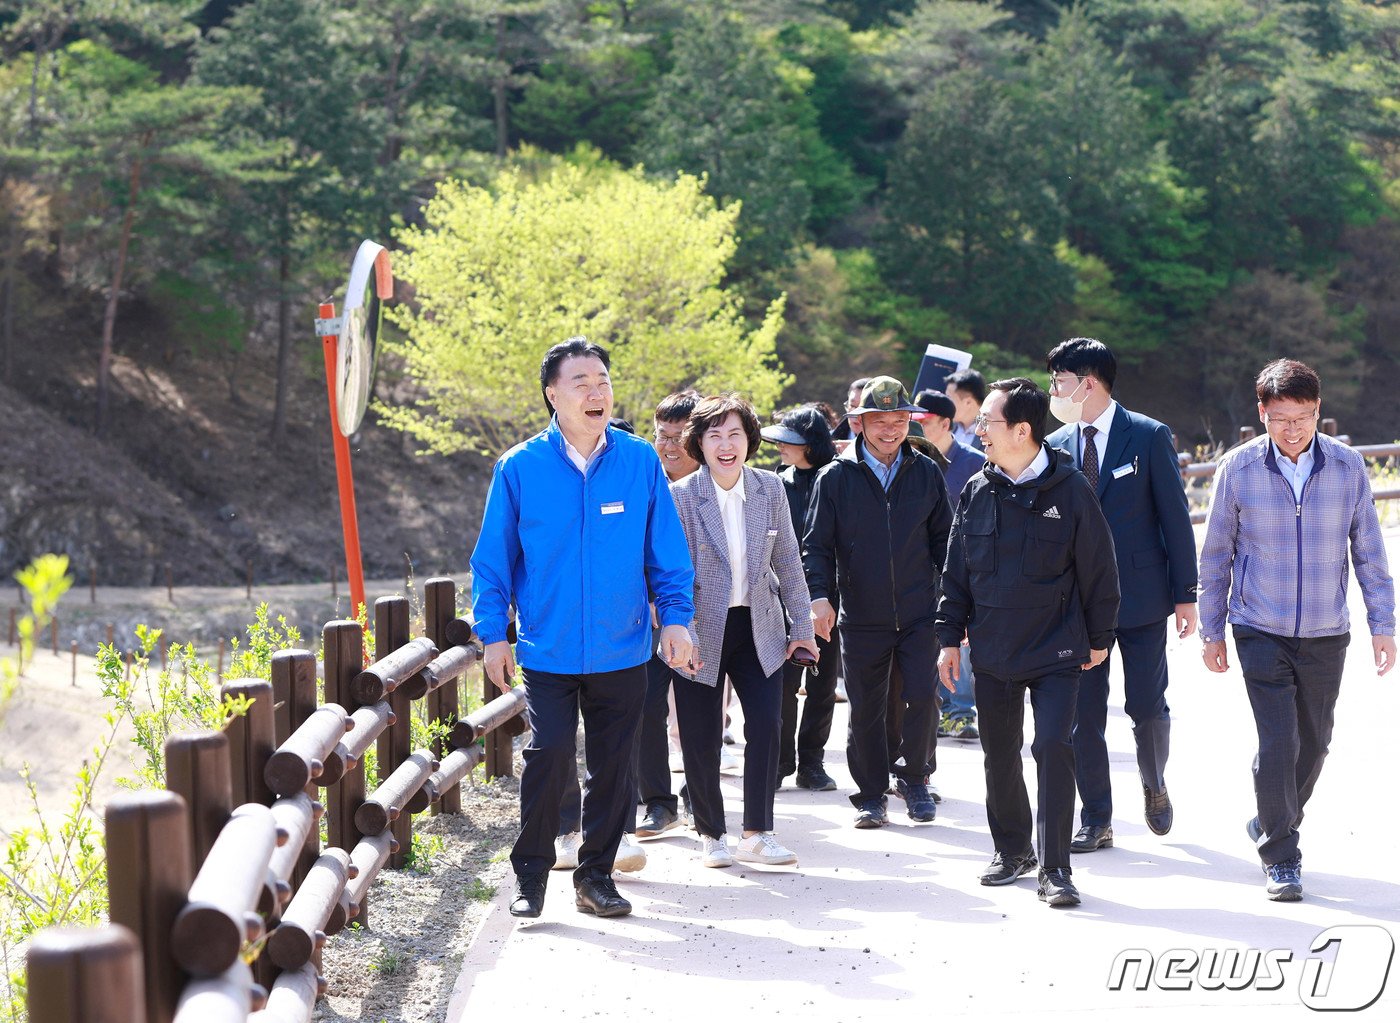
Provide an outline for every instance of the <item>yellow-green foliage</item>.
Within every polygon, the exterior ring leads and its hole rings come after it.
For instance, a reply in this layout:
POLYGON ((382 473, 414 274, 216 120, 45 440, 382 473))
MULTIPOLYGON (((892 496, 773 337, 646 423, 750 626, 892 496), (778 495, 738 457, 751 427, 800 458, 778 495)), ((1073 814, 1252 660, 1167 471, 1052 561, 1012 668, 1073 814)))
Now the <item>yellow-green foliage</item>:
POLYGON ((68 575, 69 560, 66 555, 44 554, 14 575, 27 597, 31 609, 17 621, 17 636, 19 644, 19 664, 14 664, 7 658, 0 661, 0 715, 13 694, 24 666, 32 660, 36 638, 48 624, 59 601, 72 585, 72 577, 68 575))
POLYGON ((645 422, 659 398, 692 384, 704 392, 739 389, 765 411, 773 406, 786 382, 774 350, 786 299, 775 300, 758 329, 750 330, 742 318, 738 296, 720 286, 735 248, 736 204, 719 209, 698 178, 683 174, 666 183, 595 161, 587 167, 560 163, 528 179, 519 168, 505 169, 489 189, 446 181, 425 211, 425 226, 403 231, 395 275, 413 289, 414 302, 391 307, 390 315, 407 336, 390 346, 404 357, 406 373, 422 390, 416 406, 377 406, 383 420, 441 454, 470 448, 494 455, 540 429, 547 419, 538 384, 539 363, 548 345, 584 333, 610 350, 617 415, 645 422))

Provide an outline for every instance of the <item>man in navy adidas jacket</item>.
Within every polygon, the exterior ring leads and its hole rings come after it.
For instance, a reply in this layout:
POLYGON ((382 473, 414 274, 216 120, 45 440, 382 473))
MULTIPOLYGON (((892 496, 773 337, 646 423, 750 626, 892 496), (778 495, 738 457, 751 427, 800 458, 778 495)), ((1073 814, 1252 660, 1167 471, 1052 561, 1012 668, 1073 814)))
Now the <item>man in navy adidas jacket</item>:
POLYGON ((624 915, 631 909, 610 878, 626 817, 634 813, 635 789, 631 754, 643 704, 652 631, 648 601, 653 599, 660 624, 662 657, 673 667, 687 665, 693 651, 686 625, 693 619, 693 570, 685 538, 660 460, 647 441, 608 426, 613 404, 607 351, 577 336, 549 349, 540 368, 541 391, 553 416, 546 430, 507 452, 496 465, 471 566, 476 630, 485 645, 484 671, 506 693, 515 675, 514 657, 506 637, 511 605, 515 606, 531 740, 525 751, 520 790, 522 829, 510 857, 518 880, 511 915, 536 918, 541 912, 565 786, 574 780, 577 716, 583 711, 587 773, 583 797, 583 840, 574 877, 577 909, 602 916, 624 915))

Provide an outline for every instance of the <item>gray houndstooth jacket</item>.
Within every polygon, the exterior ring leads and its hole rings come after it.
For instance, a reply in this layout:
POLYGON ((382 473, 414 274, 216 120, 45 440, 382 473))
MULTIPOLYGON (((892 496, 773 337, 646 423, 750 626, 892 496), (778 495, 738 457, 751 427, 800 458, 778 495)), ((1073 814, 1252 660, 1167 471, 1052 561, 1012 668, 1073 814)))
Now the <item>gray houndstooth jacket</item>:
MULTIPOLYGON (((783 665, 789 639, 784 616, 784 605, 793 611, 792 639, 811 639, 814 634, 809 612, 810 600, 784 487, 776 473, 745 466, 743 472, 747 557, 746 567, 755 648, 764 673, 771 675, 783 665)), ((694 601, 696 612, 694 629, 699 641, 699 657, 703 665, 695 679, 705 685, 716 686, 732 580, 724 525, 709 468, 702 468, 670 486, 685 531, 695 572, 694 601)))

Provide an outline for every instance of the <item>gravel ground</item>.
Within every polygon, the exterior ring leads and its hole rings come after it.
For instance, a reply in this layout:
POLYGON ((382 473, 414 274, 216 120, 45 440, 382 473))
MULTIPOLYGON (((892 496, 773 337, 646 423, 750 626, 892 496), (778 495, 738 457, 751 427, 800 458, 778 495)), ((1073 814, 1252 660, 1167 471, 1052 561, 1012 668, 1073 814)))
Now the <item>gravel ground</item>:
POLYGON ((499 887, 510 882, 511 873, 507 855, 519 829, 518 752, 515 769, 517 777, 482 783, 477 775, 463 785, 463 814, 416 818, 414 832, 422 837, 426 863, 400 871, 383 870, 371 888, 369 928, 348 928, 327 942, 323 956, 323 972, 329 984, 328 996, 319 1002, 313 1020, 320 1023, 441 1023, 467 951, 499 887))

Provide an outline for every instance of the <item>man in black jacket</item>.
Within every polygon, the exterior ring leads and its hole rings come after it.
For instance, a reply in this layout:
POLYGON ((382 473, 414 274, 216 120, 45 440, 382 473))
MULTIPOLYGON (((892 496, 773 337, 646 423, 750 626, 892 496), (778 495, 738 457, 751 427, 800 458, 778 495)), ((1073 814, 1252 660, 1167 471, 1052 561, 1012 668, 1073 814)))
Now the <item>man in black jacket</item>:
POLYGON ((1032 747, 1039 778, 1036 825, 1040 849, 1039 897, 1053 907, 1080 904, 1069 866, 1076 789, 1072 737, 1080 672, 1105 660, 1120 602, 1112 536, 1093 489, 1068 459, 1043 443, 1049 397, 1027 378, 994 382, 975 424, 990 464, 968 482, 959 499, 950 539, 937 618, 940 677, 948 687, 957 676, 961 639, 968 633, 987 784, 987 815, 996 853, 981 877, 982 885, 1007 885, 1038 865, 1022 762, 1024 692, 1029 688, 1036 732, 1032 747))
POLYGON ((853 445, 820 471, 804 540, 804 560, 817 635, 826 637, 838 618, 829 598, 839 591, 842 664, 850 706, 847 762, 858 791, 850 799, 859 810, 855 826, 874 829, 888 823, 885 794, 890 774, 890 752, 885 725, 892 664, 897 664, 903 677, 903 729, 895 765, 896 787, 914 821, 933 821, 936 807, 927 783, 938 717, 935 670, 938 643, 933 627, 938 581, 946 551, 951 512, 943 476, 934 463, 907 443, 910 413, 919 410, 896 379, 877 376, 868 383, 851 415, 862 417, 862 428, 853 445))

